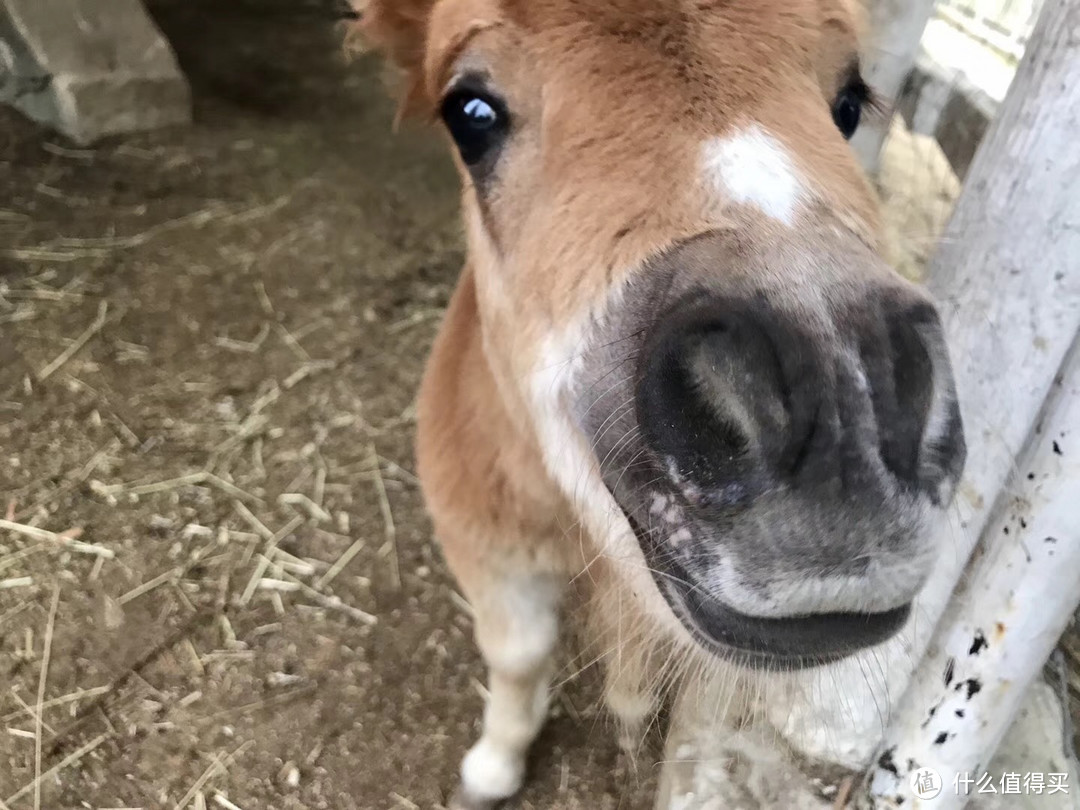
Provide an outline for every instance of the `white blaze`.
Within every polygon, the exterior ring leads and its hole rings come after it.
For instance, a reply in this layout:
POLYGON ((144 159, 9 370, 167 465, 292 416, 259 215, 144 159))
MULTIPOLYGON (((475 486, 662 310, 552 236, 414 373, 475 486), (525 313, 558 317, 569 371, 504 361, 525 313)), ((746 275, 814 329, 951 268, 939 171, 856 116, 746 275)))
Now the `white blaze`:
POLYGON ((756 125, 729 136, 711 138, 703 144, 702 163, 705 182, 726 199, 741 204, 755 206, 771 217, 792 226, 797 208, 803 197, 803 187, 791 157, 780 142, 756 125))

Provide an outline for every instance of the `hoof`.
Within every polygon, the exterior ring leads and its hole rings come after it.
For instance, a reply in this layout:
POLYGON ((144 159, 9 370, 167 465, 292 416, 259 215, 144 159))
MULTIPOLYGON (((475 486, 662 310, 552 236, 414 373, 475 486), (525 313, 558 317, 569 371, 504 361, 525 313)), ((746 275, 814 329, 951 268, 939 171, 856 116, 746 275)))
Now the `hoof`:
POLYGON ((468 801, 461 810, 487 810, 517 793, 523 784, 525 767, 524 757, 493 745, 482 739, 465 755, 461 770, 461 787, 458 792, 461 801, 468 801))

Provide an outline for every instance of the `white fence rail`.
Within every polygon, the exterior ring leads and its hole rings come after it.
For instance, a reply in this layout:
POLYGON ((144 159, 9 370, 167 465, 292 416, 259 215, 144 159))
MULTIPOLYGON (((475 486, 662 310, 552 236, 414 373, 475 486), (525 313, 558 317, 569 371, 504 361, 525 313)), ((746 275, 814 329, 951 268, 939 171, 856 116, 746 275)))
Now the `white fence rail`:
POLYGON ((1045 0, 940 0, 938 10, 939 15, 977 40, 1017 60, 1022 54, 1045 0))

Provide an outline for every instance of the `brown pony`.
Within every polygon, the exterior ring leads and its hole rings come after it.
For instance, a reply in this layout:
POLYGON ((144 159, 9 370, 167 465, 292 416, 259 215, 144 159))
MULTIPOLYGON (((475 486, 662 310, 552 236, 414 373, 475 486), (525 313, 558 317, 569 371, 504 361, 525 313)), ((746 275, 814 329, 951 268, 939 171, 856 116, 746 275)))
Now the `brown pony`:
POLYGON ((880 224, 873 194, 847 144, 871 95, 859 73, 857 12, 851 0, 371 0, 362 30, 403 72, 402 110, 441 119, 460 169, 468 258, 428 364, 419 405, 418 461, 424 492, 443 552, 475 612, 477 641, 491 672, 483 735, 464 759, 458 805, 487 808, 521 788, 527 748, 544 722, 561 595, 575 579, 594 592, 590 640, 606 653, 608 704, 631 741, 679 673, 707 669, 788 670, 827 663, 885 641, 903 625, 933 561, 932 528, 948 506, 964 460, 963 435, 939 318, 927 296, 894 273, 878 254, 880 224))

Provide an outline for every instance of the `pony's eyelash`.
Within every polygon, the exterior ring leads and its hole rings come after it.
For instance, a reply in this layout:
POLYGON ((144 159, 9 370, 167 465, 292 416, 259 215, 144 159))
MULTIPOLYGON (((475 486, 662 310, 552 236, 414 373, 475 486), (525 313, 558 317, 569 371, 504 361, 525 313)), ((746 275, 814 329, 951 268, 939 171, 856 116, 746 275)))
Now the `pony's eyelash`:
POLYGON ((885 97, 868 84, 864 79, 858 69, 854 68, 844 88, 855 95, 863 105, 864 110, 875 118, 883 118, 888 112, 888 105, 885 97))

